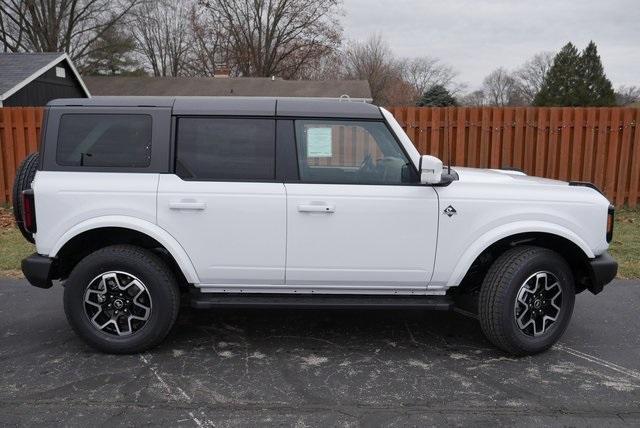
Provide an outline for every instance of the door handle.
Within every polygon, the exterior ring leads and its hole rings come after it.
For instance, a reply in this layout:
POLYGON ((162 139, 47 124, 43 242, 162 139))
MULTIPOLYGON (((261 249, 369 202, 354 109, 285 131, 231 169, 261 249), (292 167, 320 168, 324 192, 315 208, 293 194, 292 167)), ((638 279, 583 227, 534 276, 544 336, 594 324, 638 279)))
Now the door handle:
POLYGON ((179 201, 169 201, 169 208, 173 210, 202 210, 206 209, 206 203, 201 201, 189 200, 183 200, 179 201))
POLYGON ((329 204, 298 204, 297 208, 299 212, 327 213, 335 213, 335 205, 329 204))

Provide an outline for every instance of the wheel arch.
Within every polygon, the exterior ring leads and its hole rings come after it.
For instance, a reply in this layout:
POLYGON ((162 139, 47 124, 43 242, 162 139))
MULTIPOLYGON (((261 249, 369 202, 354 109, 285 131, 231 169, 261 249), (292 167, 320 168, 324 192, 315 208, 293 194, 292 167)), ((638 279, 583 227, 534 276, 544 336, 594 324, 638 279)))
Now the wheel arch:
POLYGON ((571 268, 576 282, 577 292, 591 287, 588 262, 595 255, 584 240, 568 229, 557 225, 550 225, 538 224, 534 226, 509 228, 504 226, 502 230, 486 234, 469 246, 457 264, 448 283, 449 287, 458 286, 462 289, 478 286, 489 267, 497 257, 510 248, 520 245, 534 245, 553 250, 560 254, 567 262, 571 268))
POLYGON ((198 284, 199 280, 193 264, 184 249, 168 232, 156 225, 144 220, 122 216, 109 216, 90 219, 76 225, 61 236, 56 242, 49 254, 50 257, 55 257, 59 263, 58 270, 61 277, 65 277, 69 269, 78 262, 78 258, 90 252, 108 245, 128 243, 148 248, 158 248, 166 252, 165 258, 187 283, 198 284))

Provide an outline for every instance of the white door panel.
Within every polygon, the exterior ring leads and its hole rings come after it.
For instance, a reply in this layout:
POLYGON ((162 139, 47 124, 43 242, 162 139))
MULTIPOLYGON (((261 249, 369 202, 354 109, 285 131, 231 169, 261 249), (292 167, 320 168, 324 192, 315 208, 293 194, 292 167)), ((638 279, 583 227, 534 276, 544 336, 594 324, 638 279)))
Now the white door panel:
POLYGON ((412 288, 424 290, 432 274, 436 243, 438 210, 437 196, 433 188, 425 186, 310 184, 287 184, 287 265, 286 282, 288 286, 303 285, 331 286, 336 285, 358 288, 412 288))
POLYGON ((182 244, 192 261, 202 284, 284 284, 286 235, 286 199, 284 185, 280 183, 244 182, 185 181, 175 175, 166 174, 160 176, 158 195, 158 223, 182 244))

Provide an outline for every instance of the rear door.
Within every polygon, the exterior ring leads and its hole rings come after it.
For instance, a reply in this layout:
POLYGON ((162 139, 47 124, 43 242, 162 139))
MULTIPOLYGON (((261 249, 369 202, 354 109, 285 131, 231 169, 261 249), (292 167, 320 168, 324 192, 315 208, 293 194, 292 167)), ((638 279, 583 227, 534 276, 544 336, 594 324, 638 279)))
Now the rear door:
POLYGON ((286 282, 290 289, 310 289, 321 292, 363 293, 403 293, 424 292, 432 274, 436 248, 438 211, 437 194, 432 187, 419 184, 415 167, 384 122, 360 120, 302 119, 295 121, 295 135, 299 168, 299 183, 287 182, 287 259, 286 282))
POLYGON ((284 285, 286 233, 286 198, 283 182, 275 182, 275 119, 267 117, 247 117, 185 116, 176 119, 175 173, 161 175, 158 191, 158 224, 170 233, 182 245, 193 262, 201 283, 241 289, 240 285, 284 285))

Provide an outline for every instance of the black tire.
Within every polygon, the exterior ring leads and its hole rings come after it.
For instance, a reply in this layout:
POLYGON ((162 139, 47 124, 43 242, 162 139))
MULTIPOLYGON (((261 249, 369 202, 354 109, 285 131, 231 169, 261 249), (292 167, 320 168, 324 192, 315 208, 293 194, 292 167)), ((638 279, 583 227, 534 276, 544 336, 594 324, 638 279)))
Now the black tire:
POLYGON ((17 169, 13 187, 13 191, 12 195, 13 201, 13 213, 17 226, 24 237, 28 241, 34 244, 34 239, 31 233, 26 230, 23 223, 22 216, 23 207, 22 206, 22 199, 21 195, 24 190, 30 189, 36 173, 39 163, 39 154, 36 152, 29 155, 25 158, 17 169))
MULTIPOLYGON (((575 300, 574 280, 570 269, 565 260, 555 252, 541 247, 523 246, 511 249, 500 256, 490 268, 483 282, 478 303, 478 314, 482 329, 489 341, 499 348, 515 356, 531 355, 547 350, 561 337, 568 325, 572 314, 575 300), (515 302, 526 282, 531 285, 538 279, 532 275, 542 273, 544 278, 553 278, 552 282, 557 282, 562 293, 559 299, 553 301, 560 309, 549 308, 556 320, 552 322, 545 321, 544 315, 534 314, 531 318, 535 324, 529 323, 525 330, 521 329, 516 319, 525 312, 536 312, 533 304, 526 306, 515 302), (539 330, 537 337, 535 330, 538 326, 539 330)), ((532 299, 536 305, 541 304, 541 312, 550 304, 546 296, 537 303, 535 296, 527 291, 520 295, 532 299)), ((556 294, 557 290, 551 290, 549 294, 556 294)), ((526 324, 522 319, 520 324, 526 324)))
POLYGON ((67 319, 76 333, 91 346, 106 353, 122 354, 143 352, 158 345, 168 334, 175 323, 180 307, 180 296, 178 284, 172 272, 162 260, 150 251, 131 245, 115 245, 100 249, 86 257, 75 266, 66 282, 64 293, 64 306, 67 319), (108 272, 114 271, 124 272, 140 280, 148 290, 150 313, 144 325, 128 336, 120 336, 115 332, 100 329, 94 325, 85 309, 85 294, 92 280, 108 272))

